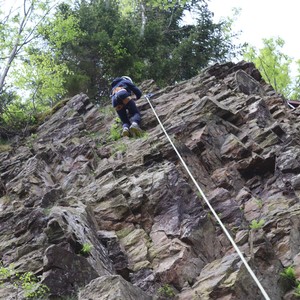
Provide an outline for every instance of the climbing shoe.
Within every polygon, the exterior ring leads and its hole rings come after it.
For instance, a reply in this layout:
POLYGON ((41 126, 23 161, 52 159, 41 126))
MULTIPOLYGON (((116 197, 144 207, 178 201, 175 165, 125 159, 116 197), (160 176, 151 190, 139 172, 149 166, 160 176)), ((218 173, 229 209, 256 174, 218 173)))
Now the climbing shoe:
POLYGON ((129 129, 127 128, 129 127, 124 127, 122 131, 122 136, 125 137, 129 137, 130 133, 129 129))
POLYGON ((137 137, 141 136, 142 131, 138 124, 135 122, 134 121, 131 125, 129 131, 130 129, 130 133, 133 137, 137 137))

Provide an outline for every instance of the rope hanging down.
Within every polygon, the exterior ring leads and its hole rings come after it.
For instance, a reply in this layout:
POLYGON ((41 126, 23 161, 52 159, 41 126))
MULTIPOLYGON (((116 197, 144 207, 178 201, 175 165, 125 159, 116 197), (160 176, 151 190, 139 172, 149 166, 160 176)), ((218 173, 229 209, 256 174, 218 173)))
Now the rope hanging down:
POLYGON ((270 300, 270 298, 263 287, 253 271, 247 262, 245 258, 236 244, 228 231, 211 205, 204 193, 191 173, 188 167, 179 152, 166 131, 155 110, 149 98, 153 95, 149 94, 148 95, 144 95, 150 106, 162 129, 168 140, 172 146, 184 167, 192 180, 211 211, 224 232, 234 248, 240 257, 245 266, 255 282, 259 288, 262 294, 266 300, 270 300))

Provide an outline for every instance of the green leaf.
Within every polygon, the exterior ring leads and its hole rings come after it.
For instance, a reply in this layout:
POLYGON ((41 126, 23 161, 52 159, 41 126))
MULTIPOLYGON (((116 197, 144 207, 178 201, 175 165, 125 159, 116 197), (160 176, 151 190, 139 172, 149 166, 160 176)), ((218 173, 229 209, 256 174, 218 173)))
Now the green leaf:
POLYGON ((266 222, 262 219, 258 221, 256 220, 252 220, 250 227, 252 229, 256 230, 262 228, 262 227, 265 223, 266 222))

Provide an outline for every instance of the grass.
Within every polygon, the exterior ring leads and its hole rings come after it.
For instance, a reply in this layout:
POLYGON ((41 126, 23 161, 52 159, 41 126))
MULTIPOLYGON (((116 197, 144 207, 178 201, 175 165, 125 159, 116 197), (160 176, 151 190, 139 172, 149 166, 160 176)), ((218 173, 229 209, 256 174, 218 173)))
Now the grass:
POLYGON ((104 115, 104 119, 106 120, 112 118, 115 114, 115 109, 111 106, 106 106, 104 107, 103 107, 99 109, 100 113, 104 115))
POLYGON ((89 243, 84 243, 80 252, 80 253, 84 255, 88 255, 92 250, 93 249, 93 245, 92 245, 89 243))
POLYGON ((124 143, 118 143, 114 145, 114 149, 113 153, 119 152, 124 153, 125 153, 127 149, 127 145, 124 143))
POLYGON ((115 118, 114 122, 111 126, 110 131, 110 138, 112 141, 116 141, 120 139, 121 137, 121 128, 120 130, 121 125, 121 121, 118 117, 116 118, 115 118))
POLYGON ((0 153, 10 151, 12 148, 10 145, 0 145, 0 153))
POLYGON ((12 148, 8 141, 7 141, 0 139, 0 153, 10 151, 12 148))
POLYGON ((121 137, 121 131, 119 127, 120 126, 116 124, 112 124, 111 128, 110 129, 110 138, 112 141, 116 141, 120 139, 121 137))

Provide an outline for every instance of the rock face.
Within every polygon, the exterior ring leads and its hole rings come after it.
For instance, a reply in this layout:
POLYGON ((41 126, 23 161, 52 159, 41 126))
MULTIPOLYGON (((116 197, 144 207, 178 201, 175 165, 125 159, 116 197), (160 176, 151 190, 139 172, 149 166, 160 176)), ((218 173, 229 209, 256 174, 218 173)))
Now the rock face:
MULTIPOLYGON (((42 277, 42 283, 50 288, 49 299, 65 299, 69 296, 80 299, 176 299, 181 300, 202 299, 265 299, 197 190, 165 136, 144 97, 137 101, 143 116, 142 127, 148 132, 140 139, 124 138, 114 141, 110 132, 116 113, 109 107, 98 109, 83 93, 74 97, 39 128, 36 133, 8 151, 0 153, 0 254, 4 267, 12 263, 18 273, 30 271, 42 277)), ((192 79, 161 90, 157 89, 151 101, 157 113, 197 182, 244 255, 252 269, 271 299, 293 299, 292 286, 280 275, 286 267, 294 266, 299 276, 300 234, 300 160, 299 111, 288 109, 284 100, 265 84, 252 64, 241 62, 212 66, 192 79), (256 222, 260 226, 250 228, 256 222)), ((6 282, 0 292, 0 299, 13 299, 13 294, 18 293, 10 282, 6 282)), ((145 93, 151 91, 151 82, 145 82, 141 88, 145 93)))

